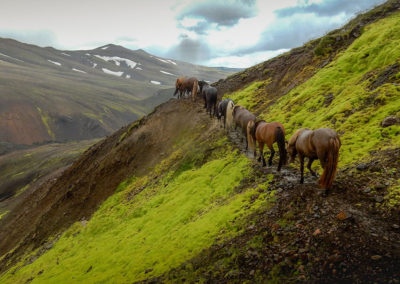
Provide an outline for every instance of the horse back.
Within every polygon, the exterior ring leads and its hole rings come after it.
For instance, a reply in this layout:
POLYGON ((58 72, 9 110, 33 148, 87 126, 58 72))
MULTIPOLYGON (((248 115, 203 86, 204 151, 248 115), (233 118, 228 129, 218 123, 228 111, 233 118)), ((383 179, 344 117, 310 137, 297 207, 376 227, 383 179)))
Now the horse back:
POLYGON ((316 149, 317 152, 322 151, 324 152, 327 151, 331 144, 330 142, 332 139, 337 140, 340 146, 340 140, 336 132, 333 130, 329 128, 320 128, 318 129, 313 131, 313 136, 312 134, 311 142, 316 149))
POLYGON ((279 122, 274 122, 268 123, 264 121, 260 121, 256 124, 256 128, 255 135, 257 141, 261 141, 267 144, 267 145, 271 145, 276 142, 277 138, 276 136, 278 127, 282 130, 283 134, 285 134, 285 130, 283 125, 279 122))

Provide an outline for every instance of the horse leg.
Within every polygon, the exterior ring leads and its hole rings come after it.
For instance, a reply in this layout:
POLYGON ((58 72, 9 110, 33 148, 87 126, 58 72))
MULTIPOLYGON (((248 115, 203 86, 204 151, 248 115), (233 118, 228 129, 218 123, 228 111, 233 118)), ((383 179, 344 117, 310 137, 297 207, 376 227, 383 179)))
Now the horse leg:
POLYGON ((311 166, 313 162, 315 159, 316 158, 309 158, 307 167, 311 174, 312 174, 315 178, 316 174, 311 168, 311 166))
POLYGON ((226 115, 224 115, 224 129, 226 129, 226 115))
POLYGON ((260 158, 262 162, 262 166, 264 167, 266 166, 266 162, 265 160, 263 151, 264 147, 264 143, 260 142, 259 142, 260 158))
POLYGON ((270 148, 269 146, 271 152, 270 159, 269 157, 268 164, 270 166, 272 166, 272 162, 275 152, 274 147, 273 149, 273 145, 272 144, 270 148))
POLYGON ((300 154, 299 155, 300 165, 300 169, 301 175, 300 184, 303 184, 304 182, 304 156, 300 154))

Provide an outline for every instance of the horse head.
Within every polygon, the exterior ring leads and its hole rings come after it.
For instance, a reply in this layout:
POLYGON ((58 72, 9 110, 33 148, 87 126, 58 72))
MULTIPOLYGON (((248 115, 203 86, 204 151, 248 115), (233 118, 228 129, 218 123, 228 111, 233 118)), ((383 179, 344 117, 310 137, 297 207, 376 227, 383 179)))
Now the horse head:
POLYGON ((298 137, 306 128, 303 128, 296 131, 289 140, 289 141, 285 143, 286 145, 286 150, 290 157, 290 163, 294 162, 295 159, 297 154, 296 145, 296 144, 298 137))
POLYGON ((198 84, 200 88, 199 87, 200 91, 200 95, 201 94, 204 86, 208 85, 207 82, 206 82, 203 80, 199 81, 198 80, 198 84))

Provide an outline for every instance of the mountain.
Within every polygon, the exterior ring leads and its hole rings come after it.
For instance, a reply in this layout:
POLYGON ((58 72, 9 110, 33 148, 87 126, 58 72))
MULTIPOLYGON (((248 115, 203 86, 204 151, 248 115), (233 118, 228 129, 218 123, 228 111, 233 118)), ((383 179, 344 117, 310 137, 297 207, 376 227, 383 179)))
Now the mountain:
POLYGON ((110 44, 91 50, 72 51, 58 50, 50 47, 42 48, 37 46, 21 43, 11 39, 0 39, 0 83, 1 89, 0 98, 2 102, 0 108, 0 142, 9 147, 20 144, 28 145, 53 141, 63 142, 104 137, 126 124, 139 118, 150 111, 158 104, 172 97, 173 91, 159 95, 159 91, 174 87, 177 76, 189 75, 210 81, 215 81, 230 75, 232 71, 220 70, 154 56, 142 50, 130 50, 120 46, 110 44))
MULTIPOLYGON (((400 37, 400 1, 390 1, 364 14, 360 14, 344 27, 277 57, 242 71, 216 83, 220 96, 231 98, 267 121, 280 120, 285 127, 287 139, 300 127, 329 127, 337 130, 342 141, 340 152, 338 174, 331 190, 327 192, 318 187, 316 178, 306 171, 304 184, 299 184, 299 163, 285 165, 280 173, 276 171, 277 158, 271 167, 264 167, 246 150, 240 132, 224 130, 219 122, 206 114, 201 101, 169 100, 141 119, 124 127, 91 147, 69 168, 28 194, 9 212, 2 212, 0 223, 1 283, 108 282, 198 282, 225 283, 229 282, 282 283, 304 282, 341 283, 395 283, 399 280, 400 238, 398 221, 400 217, 400 87, 399 51, 400 37)), ((316 162, 313 169, 322 172, 316 162)))

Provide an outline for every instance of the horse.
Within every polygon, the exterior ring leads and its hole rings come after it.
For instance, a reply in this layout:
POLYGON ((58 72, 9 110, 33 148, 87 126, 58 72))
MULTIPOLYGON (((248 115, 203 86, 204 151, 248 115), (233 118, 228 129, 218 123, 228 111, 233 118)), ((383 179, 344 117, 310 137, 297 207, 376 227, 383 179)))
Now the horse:
POLYGON ((207 108, 207 114, 209 111, 211 117, 212 117, 217 114, 216 113, 217 92, 216 88, 211 86, 205 82, 200 80, 199 84, 200 88, 200 91, 204 99, 205 105, 204 107, 207 108), (213 111, 213 115, 211 115, 211 114, 212 109, 213 111))
POLYGON ((233 112, 234 106, 235 106, 233 101, 229 101, 231 102, 228 102, 226 110, 226 118, 228 132, 232 127, 233 121, 233 112))
POLYGON ((230 99, 225 99, 221 101, 217 104, 217 116, 218 120, 221 120, 222 115, 224 118, 224 122, 223 120, 224 126, 224 130, 226 127, 226 121, 227 113, 227 109, 229 102, 234 102, 230 99))
POLYGON ((322 128, 314 130, 314 131, 307 128, 303 128, 296 131, 290 139, 287 148, 291 159, 290 163, 294 161, 297 154, 299 155, 301 176, 300 183, 304 183, 304 158, 308 156, 308 163, 307 167, 312 175, 316 177, 316 173, 312 171, 311 166, 314 160, 319 159, 320 162, 323 169, 323 173, 320 178, 319 185, 325 189, 329 189, 333 183, 336 174, 339 154, 339 149, 341 145, 341 142, 337 134, 334 130, 327 128, 322 128))
POLYGON ((247 128, 249 140, 249 145, 250 149, 254 151, 254 156, 256 156, 256 142, 258 142, 260 156, 257 161, 261 161, 263 166, 266 166, 266 164, 263 151, 265 143, 271 151, 270 157, 268 161, 268 165, 271 166, 272 162, 275 152, 273 145, 275 142, 278 144, 279 154, 279 162, 278 166, 277 171, 280 171, 282 166, 286 164, 287 160, 285 140, 285 130, 283 125, 279 122, 274 122, 268 123, 263 120, 251 120, 248 124, 247 128))
POLYGON ((248 135, 247 126, 249 122, 249 121, 257 119, 256 118, 256 116, 242 106, 237 105, 235 106, 234 106, 232 114, 233 114, 233 120, 235 124, 235 127, 240 126, 241 129, 243 134, 246 139, 246 150, 248 150, 248 135))
POLYGON ((192 100, 194 101, 196 97, 198 89, 198 82, 197 78, 193 77, 189 77, 185 76, 186 77, 179 77, 176 81, 176 85, 175 83, 176 88, 174 93, 174 97, 179 91, 179 95, 178 98, 181 98, 184 93, 191 90, 192 94, 192 100))

